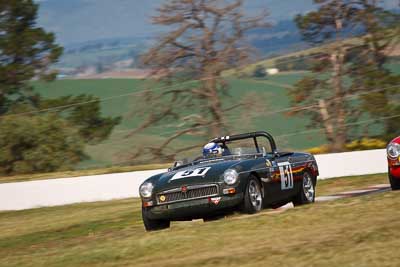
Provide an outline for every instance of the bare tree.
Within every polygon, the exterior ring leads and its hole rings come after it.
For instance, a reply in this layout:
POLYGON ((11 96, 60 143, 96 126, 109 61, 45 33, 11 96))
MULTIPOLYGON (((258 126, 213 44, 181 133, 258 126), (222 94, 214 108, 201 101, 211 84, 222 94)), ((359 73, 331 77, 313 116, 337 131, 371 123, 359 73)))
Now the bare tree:
MULTIPOLYGON (((391 15, 380 8, 376 0, 313 0, 319 5, 317 10, 304 15, 299 15, 296 19, 297 24, 304 39, 315 46, 325 43, 327 48, 320 53, 320 57, 316 58, 311 74, 302 79, 291 92, 293 104, 313 104, 319 108, 310 110, 309 114, 312 118, 311 127, 321 127, 325 130, 325 134, 332 151, 343 151, 346 143, 349 139, 351 129, 346 128, 348 123, 356 121, 365 110, 355 103, 353 98, 348 97, 357 93, 367 93, 394 82, 387 78, 391 75, 383 66, 387 57, 384 52, 392 42, 395 35, 389 37, 388 33, 393 33, 391 15), (349 37, 359 37, 358 43, 349 41, 349 37)), ((379 105, 376 97, 372 102, 379 105)), ((367 104, 371 108, 371 103, 367 104)))
POLYGON ((170 0, 160 7, 157 15, 152 18, 152 22, 156 24, 166 26, 168 30, 143 57, 143 64, 152 70, 151 76, 156 87, 165 86, 162 90, 149 89, 142 96, 142 105, 137 107, 137 115, 146 115, 146 119, 142 123, 132 134, 154 125, 172 122, 179 126, 164 142, 156 147, 147 148, 149 152, 158 157, 171 159, 171 155, 166 155, 165 150, 174 140, 188 134, 194 134, 205 137, 220 135, 229 131, 226 121, 226 115, 242 107, 241 111, 250 109, 252 105, 248 98, 240 99, 231 99, 229 93, 229 85, 222 75, 225 70, 231 69, 239 66, 250 58, 251 50, 245 41, 245 33, 250 30, 261 27, 266 27, 266 12, 256 16, 246 17, 243 12, 243 0, 170 0), (230 101, 221 100, 230 98, 230 101))
POLYGON ((317 124, 321 124, 325 130, 325 134, 333 152, 343 150, 347 137, 346 121, 348 112, 348 107, 345 100, 346 90, 344 83, 346 73, 345 62, 346 55, 350 47, 343 39, 349 36, 345 34, 353 30, 356 10, 347 0, 315 0, 314 2, 320 5, 318 10, 296 18, 296 21, 304 39, 313 44, 318 44, 331 42, 329 48, 321 57, 317 59, 318 63, 312 71, 318 75, 311 77, 306 77, 299 82, 292 95, 300 94, 306 97, 294 102, 301 102, 307 99, 313 101, 318 98, 319 114, 313 114, 314 128, 317 124), (330 79, 327 78, 330 74, 330 79), (327 76, 322 78, 323 75, 327 76))

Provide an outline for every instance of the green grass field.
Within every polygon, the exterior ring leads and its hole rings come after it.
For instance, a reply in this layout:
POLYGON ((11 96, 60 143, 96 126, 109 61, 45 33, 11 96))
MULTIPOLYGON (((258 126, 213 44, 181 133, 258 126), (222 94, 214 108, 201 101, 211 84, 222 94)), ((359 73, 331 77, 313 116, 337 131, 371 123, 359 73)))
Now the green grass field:
MULTIPOLYGON (((166 121, 161 124, 148 129, 140 134, 127 138, 129 131, 139 125, 145 118, 134 116, 133 109, 141 100, 136 93, 145 89, 147 85, 145 80, 125 79, 102 79, 100 80, 60 80, 50 83, 34 82, 35 90, 46 97, 51 98, 68 95, 91 94, 103 99, 113 97, 101 103, 102 112, 109 116, 123 116, 122 123, 114 130, 109 139, 100 144, 87 147, 87 152, 91 159, 81 163, 77 169, 101 168, 119 165, 126 165, 131 163, 127 157, 139 144, 155 144, 160 143, 173 133, 178 121, 166 121)), ((262 108, 245 115, 243 109, 235 110, 225 115, 233 133, 246 132, 260 130, 268 130, 277 140, 278 148, 284 150, 302 150, 324 144, 326 140, 321 130, 308 133, 300 133, 306 129, 308 118, 299 116, 288 117, 285 112, 278 112, 291 107, 287 91, 308 72, 288 72, 270 76, 264 79, 239 79, 232 76, 226 77, 231 87, 231 98, 226 98, 222 100, 225 106, 247 98, 254 99, 262 108)), ((204 143, 208 140, 201 140, 193 136, 187 136, 174 141, 173 146, 181 147, 200 142, 204 143)), ((388 67, 395 72, 400 73, 400 64, 392 64, 388 67)), ((193 151, 188 154, 183 156, 193 156, 193 151)), ((315 50, 305 51, 309 53, 315 50)), ((200 149, 194 152, 199 153, 200 149)))
MULTIPOLYGON (((72 205, 13 212, 0 212, 0 266, 181 266, 400 266, 400 258, 398 250, 400 243, 398 231, 400 224, 400 214, 397 209, 400 198, 400 192, 387 192, 372 195, 315 204, 288 210, 282 213, 270 214, 268 210, 256 215, 234 215, 217 221, 206 223, 200 221, 172 223, 171 229, 158 232, 146 233, 143 228, 140 212, 140 203, 138 199, 133 199, 72 205)), ((359 177, 339 178, 319 182, 317 189, 318 195, 338 192, 380 183, 387 183, 386 174, 359 177)))
MULTIPOLYGON (((277 137, 277 141, 281 148, 299 150, 319 145, 325 141, 321 133, 298 135, 279 139, 280 134, 295 133, 305 129, 307 118, 297 117, 287 117, 284 112, 272 114, 271 113, 290 107, 287 91, 293 83, 301 78, 302 74, 291 73, 277 75, 264 80, 247 79, 243 80, 232 78, 228 79, 232 89, 231 94, 233 98, 224 100, 227 106, 229 101, 236 101, 245 97, 251 97, 258 101, 263 107, 264 111, 255 111, 246 117, 242 116, 243 110, 237 110, 226 115, 234 133, 260 130, 267 130, 277 137)), ((118 97, 101 103, 102 111, 106 116, 123 116, 123 121, 114 131, 108 140, 99 145, 88 146, 87 151, 92 159, 81 164, 79 168, 107 167, 112 165, 125 164, 124 155, 128 153, 139 144, 160 143, 172 133, 175 127, 165 126, 180 123, 170 121, 147 130, 142 134, 126 139, 127 134, 144 119, 132 116, 133 107, 141 100, 137 95, 130 96, 118 97)), ((139 92, 145 88, 145 80, 105 79, 103 80, 61 80, 50 83, 34 83, 36 90, 46 97, 52 98, 69 94, 76 95, 87 93, 103 98, 139 92)), ((187 145, 198 139, 189 136, 176 141, 175 146, 187 145)))

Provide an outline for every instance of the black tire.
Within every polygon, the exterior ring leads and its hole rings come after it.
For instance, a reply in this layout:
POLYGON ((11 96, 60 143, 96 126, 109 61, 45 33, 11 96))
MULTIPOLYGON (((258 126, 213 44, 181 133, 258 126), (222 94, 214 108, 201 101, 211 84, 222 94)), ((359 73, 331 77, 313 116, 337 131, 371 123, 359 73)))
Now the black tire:
POLYGON ((300 190, 293 200, 294 207, 295 206, 303 205, 305 204, 309 204, 315 202, 315 190, 316 178, 311 175, 308 171, 303 172, 303 177, 300 190))
POLYGON ((241 209, 243 213, 252 214, 256 213, 262 210, 264 200, 262 194, 262 189, 258 179, 253 176, 250 176, 250 177, 247 184, 245 189, 243 202, 241 206, 241 209))
POLYGON ((147 230, 145 231, 154 231, 166 229, 170 227, 170 221, 166 220, 153 220, 148 218, 146 208, 142 208, 142 217, 145 229, 147 230))
POLYGON ((400 190, 400 179, 398 179, 394 178, 389 172, 389 179, 392 190, 400 190))

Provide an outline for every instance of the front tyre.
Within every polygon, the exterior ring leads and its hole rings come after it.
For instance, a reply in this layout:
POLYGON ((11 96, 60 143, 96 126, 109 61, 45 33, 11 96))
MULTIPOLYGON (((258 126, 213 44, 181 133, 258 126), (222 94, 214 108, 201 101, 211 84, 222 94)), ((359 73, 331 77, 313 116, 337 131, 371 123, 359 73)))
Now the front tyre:
POLYGON ((249 214, 253 214, 258 212, 262 209, 263 205, 263 199, 262 195, 261 186, 259 182, 254 176, 250 176, 250 178, 248 182, 245 190, 243 203, 242 206, 242 211, 245 213, 249 214))
POLYGON ((305 171, 303 175, 302 183, 301 188, 299 192, 295 198, 294 197, 293 203, 295 206, 307 204, 312 203, 315 201, 315 183, 316 179, 314 179, 308 171, 305 171))
POLYGON ((142 207, 142 217, 145 229, 147 230, 145 231, 154 231, 159 230, 166 229, 170 227, 170 221, 166 220, 157 220, 149 219, 147 213, 148 213, 147 209, 142 207))
POLYGON ((400 179, 398 179, 394 178, 389 172, 389 179, 392 190, 400 190, 400 179))

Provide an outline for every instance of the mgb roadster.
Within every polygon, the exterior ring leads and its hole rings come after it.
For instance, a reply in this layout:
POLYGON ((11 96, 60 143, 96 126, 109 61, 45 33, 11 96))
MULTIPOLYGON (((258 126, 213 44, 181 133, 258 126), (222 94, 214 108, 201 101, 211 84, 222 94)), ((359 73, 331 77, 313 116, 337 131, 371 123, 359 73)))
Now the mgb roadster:
POLYGON ((318 167, 313 155, 306 153, 278 151, 273 137, 268 132, 260 131, 249 133, 219 137, 212 140, 203 148, 203 154, 193 160, 176 162, 167 172, 150 177, 140 186, 139 190, 142 202, 142 216, 145 228, 148 231, 169 228, 170 221, 199 219, 212 220, 229 212, 239 211, 250 214, 256 213, 267 207, 278 207, 292 201, 295 206, 314 202, 315 196, 315 188, 318 174, 318 167))

